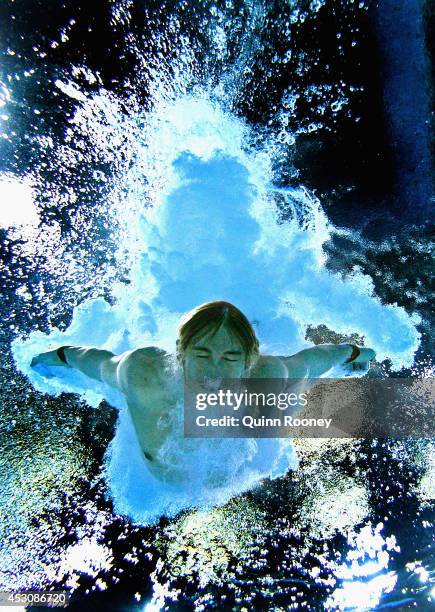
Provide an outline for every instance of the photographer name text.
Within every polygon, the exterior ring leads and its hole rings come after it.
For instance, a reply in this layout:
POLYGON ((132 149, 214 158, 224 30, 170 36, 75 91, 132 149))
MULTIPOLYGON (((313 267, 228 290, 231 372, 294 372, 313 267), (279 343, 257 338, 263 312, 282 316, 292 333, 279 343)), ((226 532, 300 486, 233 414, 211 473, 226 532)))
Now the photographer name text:
POLYGON ((276 418, 260 417, 255 417, 251 415, 245 415, 241 418, 233 416, 226 415, 216 418, 211 418, 204 415, 198 415, 195 420, 196 426, 201 427, 246 427, 252 429, 270 427, 323 427, 328 429, 332 421, 330 418, 298 418, 288 415, 276 418))

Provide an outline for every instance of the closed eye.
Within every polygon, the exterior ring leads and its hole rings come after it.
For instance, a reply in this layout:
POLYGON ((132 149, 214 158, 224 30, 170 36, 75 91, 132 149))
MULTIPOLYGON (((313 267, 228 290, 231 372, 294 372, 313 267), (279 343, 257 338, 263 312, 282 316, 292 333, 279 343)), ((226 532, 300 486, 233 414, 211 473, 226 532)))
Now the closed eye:
MULTIPOLYGON (((236 359, 226 357, 222 358, 226 361, 231 362, 235 362, 240 360, 236 358, 236 359)), ((207 359, 210 357, 207 355, 196 355, 197 358, 202 359, 207 359)))

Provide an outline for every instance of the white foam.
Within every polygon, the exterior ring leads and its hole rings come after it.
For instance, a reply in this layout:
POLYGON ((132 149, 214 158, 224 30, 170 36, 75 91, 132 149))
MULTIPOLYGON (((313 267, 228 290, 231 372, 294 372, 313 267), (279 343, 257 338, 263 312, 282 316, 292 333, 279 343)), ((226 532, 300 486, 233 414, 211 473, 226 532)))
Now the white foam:
MULTIPOLYGON (((109 447, 104 472, 109 486, 115 509, 118 513, 132 517, 136 522, 145 523, 153 522, 163 515, 172 516, 180 511, 190 507, 205 509, 227 502, 230 498, 254 487, 266 478, 277 478, 299 464, 291 439, 195 439, 183 438, 183 427, 176 428, 176 434, 168 440, 159 452, 159 459, 170 462, 185 474, 181 485, 163 482, 152 475, 146 467, 127 409, 121 409, 116 434, 109 447)), ((177 406, 177 415, 182 418, 182 403, 177 406)))

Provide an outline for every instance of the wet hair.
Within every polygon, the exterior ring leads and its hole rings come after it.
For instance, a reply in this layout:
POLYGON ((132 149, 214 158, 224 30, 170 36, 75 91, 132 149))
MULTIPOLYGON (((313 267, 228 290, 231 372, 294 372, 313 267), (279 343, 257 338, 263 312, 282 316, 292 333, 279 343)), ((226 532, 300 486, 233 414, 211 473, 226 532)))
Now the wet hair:
POLYGON ((237 307, 230 303, 225 301, 211 301, 200 305, 185 314, 182 318, 179 325, 177 345, 177 350, 178 356, 182 358, 183 354, 193 339, 194 338, 202 337, 211 332, 216 332, 222 324, 226 324, 240 342, 244 350, 248 367, 256 361, 259 355, 259 343, 254 330, 251 324, 247 318, 237 307))

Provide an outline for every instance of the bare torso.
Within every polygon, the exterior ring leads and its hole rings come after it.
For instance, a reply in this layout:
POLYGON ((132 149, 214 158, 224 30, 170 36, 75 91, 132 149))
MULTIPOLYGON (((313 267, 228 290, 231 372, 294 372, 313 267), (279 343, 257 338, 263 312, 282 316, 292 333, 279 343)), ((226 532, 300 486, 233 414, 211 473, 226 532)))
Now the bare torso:
MULTIPOLYGON (((183 371, 173 356, 162 350, 150 347, 145 349, 138 349, 134 351, 127 357, 128 361, 121 370, 123 378, 120 382, 144 458, 150 470, 158 477, 170 480, 178 478, 177 467, 165 465, 159 458, 159 451, 173 431, 174 425, 174 412, 184 395, 183 376, 183 371)), ((250 373, 250 377, 285 378, 289 375, 283 360, 277 357, 261 355, 255 367, 250 373)))

